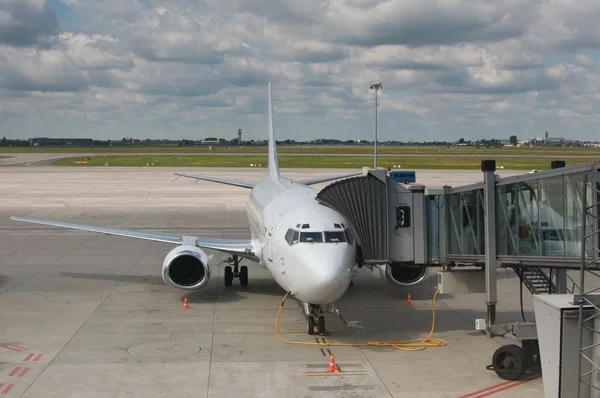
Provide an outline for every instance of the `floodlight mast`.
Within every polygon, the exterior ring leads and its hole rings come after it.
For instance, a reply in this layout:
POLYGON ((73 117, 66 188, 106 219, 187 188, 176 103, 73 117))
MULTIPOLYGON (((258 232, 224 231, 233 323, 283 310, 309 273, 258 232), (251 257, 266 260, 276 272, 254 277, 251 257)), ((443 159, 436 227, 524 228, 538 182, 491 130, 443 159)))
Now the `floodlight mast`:
POLYGON ((375 91, 375 129, 374 150, 374 170, 377 170, 377 110, 378 106, 377 91, 381 89, 382 87, 382 83, 380 82, 378 83, 370 85, 370 89, 374 89, 375 91))

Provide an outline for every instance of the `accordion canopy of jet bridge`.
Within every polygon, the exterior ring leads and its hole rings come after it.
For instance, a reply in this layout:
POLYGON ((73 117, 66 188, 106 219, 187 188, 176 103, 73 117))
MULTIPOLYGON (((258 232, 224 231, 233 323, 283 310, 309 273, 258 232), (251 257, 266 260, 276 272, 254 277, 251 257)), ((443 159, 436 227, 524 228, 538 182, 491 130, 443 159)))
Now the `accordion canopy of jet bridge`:
POLYGON ((316 197, 319 202, 340 212, 351 224, 350 226, 361 248, 361 264, 392 264, 397 263, 422 265, 428 263, 424 185, 398 183, 383 170, 371 170, 365 175, 338 181, 324 188, 316 197))

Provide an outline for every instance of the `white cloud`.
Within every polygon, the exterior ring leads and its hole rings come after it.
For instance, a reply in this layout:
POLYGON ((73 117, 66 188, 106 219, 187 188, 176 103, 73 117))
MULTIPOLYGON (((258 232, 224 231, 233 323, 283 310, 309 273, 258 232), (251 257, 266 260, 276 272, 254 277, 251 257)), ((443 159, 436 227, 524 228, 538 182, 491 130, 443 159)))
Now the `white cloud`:
POLYGON ((430 1, 408 0, 397 2, 378 0, 207 0, 200 2, 189 0, 63 0, 70 8, 71 17, 56 15, 43 0, 6 0, 0 4, 0 126, 7 136, 36 136, 41 128, 46 136, 89 136, 119 139, 123 136, 197 138, 212 136, 232 138, 240 127, 247 138, 265 139, 266 82, 273 82, 277 137, 303 140, 322 137, 345 139, 372 139, 374 96, 368 85, 381 81, 379 138, 429 140, 540 135, 546 129, 554 136, 596 139, 600 115, 600 4, 595 0, 580 0, 576 8, 567 0, 430 1))

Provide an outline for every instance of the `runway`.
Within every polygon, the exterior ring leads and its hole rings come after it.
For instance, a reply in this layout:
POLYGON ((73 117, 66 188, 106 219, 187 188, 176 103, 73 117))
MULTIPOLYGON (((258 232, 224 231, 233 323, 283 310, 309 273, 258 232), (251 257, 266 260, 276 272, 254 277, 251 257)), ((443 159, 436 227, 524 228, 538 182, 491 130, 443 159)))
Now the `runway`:
MULTIPOLYGON (((42 398, 47 397, 309 397, 465 397, 484 397, 543 396, 541 378, 524 383, 507 384, 486 368, 496 347, 515 342, 489 338, 474 330, 474 319, 485 317, 485 294, 437 296, 434 337, 446 340, 448 345, 415 352, 373 347, 331 347, 341 371, 358 371, 366 374, 334 376, 307 376, 307 372, 325 371, 330 361, 327 347, 284 344, 275 334, 274 323, 284 292, 259 265, 249 263, 249 287, 223 286, 223 265, 217 264, 227 256, 213 251, 211 282, 201 291, 188 293, 165 286, 160 276, 162 261, 173 245, 20 223, 9 220, 11 215, 216 237, 245 238, 249 236, 244 211, 248 190, 174 176, 175 171, 257 182, 267 171, 263 169, 117 168, 81 169, 31 166, 2 168, 0 194, 0 397, 42 398), (189 301, 190 310, 182 310, 184 295, 189 301)), ((424 338, 430 333, 432 317, 432 295, 437 287, 435 275, 418 288, 398 290, 364 268, 338 306, 348 324, 328 313, 326 322, 333 335, 324 338, 329 342, 359 343, 424 338), (405 304, 409 291, 414 305, 405 304)), ((518 280, 514 273, 502 270, 498 276, 499 301, 497 323, 520 320, 518 280)), ((314 342, 316 338, 306 335, 304 318, 299 303, 287 300, 279 323, 282 336, 291 341, 314 342)), ((417 181, 430 185, 463 185, 482 181, 481 171, 417 170, 417 181)), ((284 175, 299 179, 356 171, 295 169, 281 171, 284 175)), ((531 294, 524 290, 525 316, 533 320, 531 294)), ((501 176, 524 173, 498 171, 501 176)))

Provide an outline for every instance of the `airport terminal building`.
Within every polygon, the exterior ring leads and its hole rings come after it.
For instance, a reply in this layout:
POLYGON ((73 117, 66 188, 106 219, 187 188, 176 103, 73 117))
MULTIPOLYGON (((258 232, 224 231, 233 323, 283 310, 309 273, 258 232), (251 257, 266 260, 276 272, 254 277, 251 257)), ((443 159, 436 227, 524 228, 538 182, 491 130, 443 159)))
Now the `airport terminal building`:
POLYGON ((94 145, 94 140, 90 138, 49 138, 43 137, 41 138, 33 138, 29 140, 30 146, 35 147, 51 147, 49 146, 62 147, 68 146, 77 147, 85 147, 94 145))

